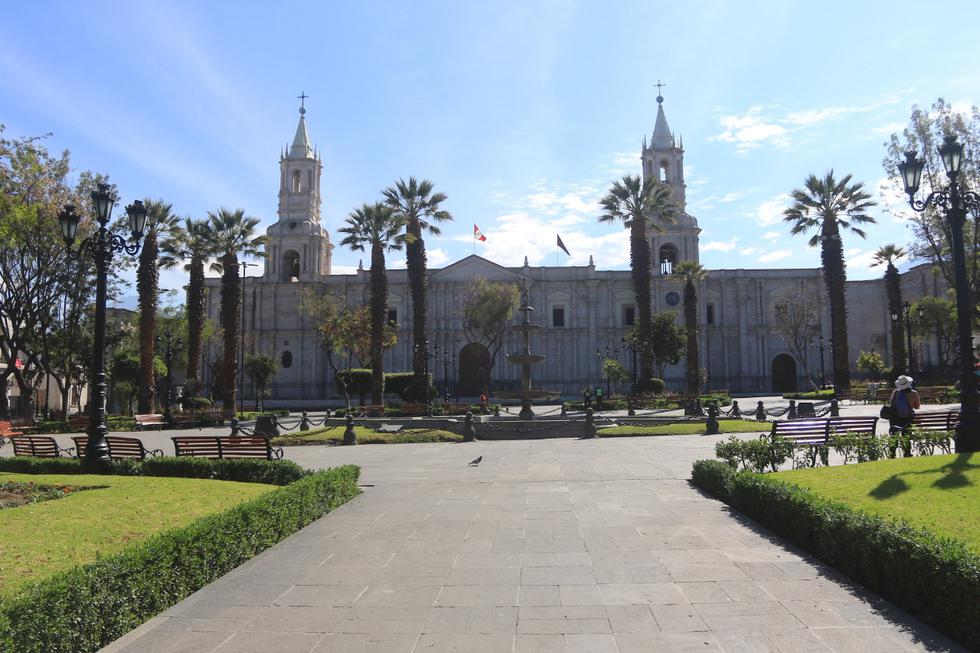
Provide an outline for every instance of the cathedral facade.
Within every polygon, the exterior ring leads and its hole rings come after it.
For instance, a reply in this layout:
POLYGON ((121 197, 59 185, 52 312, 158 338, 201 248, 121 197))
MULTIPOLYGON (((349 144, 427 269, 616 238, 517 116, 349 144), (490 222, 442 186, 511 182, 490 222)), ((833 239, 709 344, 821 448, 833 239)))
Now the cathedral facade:
MULTIPOLYGON (((621 345, 636 319, 630 270, 598 270, 595 265, 556 267, 539 266, 505 267, 473 254, 440 269, 429 269, 428 332, 430 358, 429 369, 439 389, 467 396, 479 395, 481 368, 487 365, 487 353, 480 344, 468 342, 462 328, 460 309, 464 287, 475 278, 527 284, 536 322, 544 326, 532 337, 532 351, 547 356, 532 372, 535 387, 556 390, 567 396, 578 396, 586 386, 601 383, 601 363, 607 356, 619 359, 633 376, 635 357, 621 345)), ((303 108, 292 144, 281 153, 278 221, 268 228, 263 276, 245 280, 243 310, 246 351, 275 355, 283 367, 270 388, 272 404, 300 407, 339 399, 333 376, 310 319, 299 311, 300 288, 309 288, 353 305, 368 304, 368 270, 359 269, 353 274, 331 274, 332 239, 320 220, 322 163, 316 150, 310 145, 303 108)), ((772 330, 778 301, 796 290, 819 297, 824 308, 819 330, 829 342, 830 321, 820 268, 796 269, 712 269, 697 288, 701 366, 707 370, 709 387, 738 393, 775 392, 808 388, 803 368, 819 379, 822 355, 829 380, 832 365, 829 343, 822 353, 814 342, 801 361, 772 330)), ((640 157, 642 174, 668 184, 681 211, 676 222, 651 235, 653 312, 676 311, 678 324, 683 324, 683 283, 670 273, 679 262, 699 259, 699 225, 686 211, 683 142, 676 142, 665 117, 660 96, 652 138, 644 138, 640 157)), ((877 350, 890 365, 890 318, 881 280, 847 282, 849 360, 855 361, 859 351, 877 350)), ((389 320, 396 328, 398 342, 385 356, 385 371, 410 371, 412 362, 412 315, 407 271, 389 270, 389 320)), ((519 350, 518 334, 511 333, 491 367, 494 389, 517 388, 520 368, 507 362, 503 354, 519 350)), ((903 273, 903 292, 908 300, 944 292, 926 264, 903 273)), ((207 316, 220 323, 220 279, 208 279, 207 316)), ((667 366, 663 375, 668 389, 684 389, 684 363, 677 364, 667 366)), ((935 354, 927 342, 919 354, 927 360, 935 354)))

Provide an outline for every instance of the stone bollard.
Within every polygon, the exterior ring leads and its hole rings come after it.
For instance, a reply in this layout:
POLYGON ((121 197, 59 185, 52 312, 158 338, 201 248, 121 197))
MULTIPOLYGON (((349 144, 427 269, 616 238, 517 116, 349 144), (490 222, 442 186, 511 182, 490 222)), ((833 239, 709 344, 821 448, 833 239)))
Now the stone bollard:
POLYGON ((310 430, 310 422, 307 411, 303 411, 301 415, 301 420, 299 428, 300 431, 306 431, 310 430))
POLYGON ((586 409, 583 437, 587 439, 596 438, 597 430, 594 423, 594 416, 593 409, 590 407, 586 409))
POLYGON ((636 414, 634 401, 632 396, 627 397, 627 403, 628 409, 627 414, 632 417, 636 414))
POLYGON ((239 419, 232 417, 229 424, 231 429, 230 437, 235 437, 239 435, 239 419))
POLYGON ((740 419, 743 417, 737 400, 732 401, 732 406, 730 414, 732 418, 736 419, 740 419))
POLYGON ((493 416, 496 417, 500 417, 500 406, 497 404, 494 408, 493 412, 493 416))
POLYGON ((711 435, 720 433, 720 426, 717 418, 720 412, 719 408, 715 402, 710 402, 707 411, 708 418, 706 422, 706 434, 711 435))
POLYGON ((473 442, 476 438, 476 434, 474 426, 474 418, 472 410, 468 410, 464 417, 463 438, 463 442, 473 442))
POLYGON ((567 408, 564 402, 563 402, 561 406, 561 410, 560 415, 562 417, 567 417, 567 408))
POLYGON ((342 445, 357 445, 356 433, 354 429, 354 420, 353 415, 348 412, 346 415, 346 425, 343 437, 342 445))
POLYGON ((256 419, 256 423, 254 429, 254 434, 266 437, 274 437, 279 435, 278 422, 276 415, 259 415, 256 419))
POLYGON ((430 400, 427 404, 427 416, 429 417, 433 417, 433 405, 431 401, 430 400))
POLYGON ((766 421, 766 415, 763 403, 761 400, 759 400, 757 406, 755 413, 755 419, 758 421, 766 421))
POLYGON ((830 402, 830 415, 833 417, 840 417, 839 410, 839 404, 837 399, 833 398, 830 402))
POLYGON ((796 401, 791 399, 789 402, 789 406, 787 414, 787 419, 793 420, 797 418, 797 412, 796 401))

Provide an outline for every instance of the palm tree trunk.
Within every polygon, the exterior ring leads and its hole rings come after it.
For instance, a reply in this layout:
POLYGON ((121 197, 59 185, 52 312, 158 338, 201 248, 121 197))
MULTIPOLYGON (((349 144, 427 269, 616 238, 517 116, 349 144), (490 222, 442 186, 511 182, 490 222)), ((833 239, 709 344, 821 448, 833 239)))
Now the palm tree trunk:
POLYGON ((235 417, 236 411, 238 365, 239 325, 242 299, 238 260, 236 253, 226 253, 222 258, 221 308, 224 346, 222 372, 222 381, 223 417, 228 418, 235 417))
POLYGON ((641 219, 634 219, 631 226, 630 243, 631 271, 632 279, 636 301, 636 308, 641 344, 640 357, 641 379, 647 379, 653 376, 652 331, 651 298, 651 285, 650 274, 651 256, 650 245, 646 237, 645 222, 641 219))
POLYGON ((140 311, 139 320, 140 364, 138 410, 140 414, 153 413, 154 381, 154 345, 158 280, 159 274, 156 264, 158 249, 156 235, 150 232, 144 239, 142 251, 140 252, 137 273, 138 302, 140 311))
POLYGON ((843 258, 842 244, 836 222, 824 221, 821 254, 825 281, 830 301, 832 343, 833 377, 835 389, 840 391, 850 389, 849 354, 847 335, 846 293, 845 289, 846 279, 846 270, 843 258))
POLYGON ((413 321, 413 370, 417 380, 425 374, 427 348, 425 347, 426 337, 426 269, 427 265, 425 245, 421 237, 421 227, 416 219, 408 225, 407 232, 416 239, 408 243, 406 249, 406 261, 412 299, 413 321))
POLYGON ((189 281, 186 294, 187 308, 187 353, 188 357, 185 388, 187 396, 197 396, 199 392, 202 345, 201 341, 204 322, 205 301, 204 260, 195 258, 191 260, 189 272, 189 281))
POLYGON ((372 379, 372 406, 383 407, 384 379, 383 356, 383 337, 385 325, 388 295, 384 250, 381 244, 372 245, 370 276, 371 345, 372 379))
POLYGON ((684 292, 684 307, 686 331, 686 371, 687 391, 689 395, 695 396, 700 394, 700 374, 697 311, 697 293, 692 281, 688 280, 685 285, 684 292))
POLYGON ((907 354, 905 344, 905 330, 902 322, 903 310, 903 304, 901 288, 901 279, 895 266, 889 262, 885 274, 885 283, 889 309, 889 314, 899 316, 898 320, 892 321, 891 329, 892 351, 892 366, 893 376, 907 373, 907 354))

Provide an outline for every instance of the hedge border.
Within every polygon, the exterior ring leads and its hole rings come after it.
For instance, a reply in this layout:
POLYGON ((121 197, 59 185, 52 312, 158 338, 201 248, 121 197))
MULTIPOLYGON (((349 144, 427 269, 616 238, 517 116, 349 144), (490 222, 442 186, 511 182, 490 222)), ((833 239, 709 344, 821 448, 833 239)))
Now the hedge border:
MULTIPOLYGON (((138 543, 120 552, 52 576, 0 601, 0 650, 21 653, 89 653, 101 648, 359 494, 358 483, 360 468, 349 465, 318 472, 305 474, 302 478, 254 499, 138 543)), ((269 465, 270 461, 250 461, 269 465)))
POLYGON ((808 489, 748 471, 736 471, 720 460, 700 460, 693 464, 692 483, 840 571, 856 582, 896 604, 973 650, 980 650, 980 621, 977 617, 977 607, 980 603, 980 557, 960 541, 940 536, 902 521, 895 521, 862 512, 839 502, 828 500, 808 489))

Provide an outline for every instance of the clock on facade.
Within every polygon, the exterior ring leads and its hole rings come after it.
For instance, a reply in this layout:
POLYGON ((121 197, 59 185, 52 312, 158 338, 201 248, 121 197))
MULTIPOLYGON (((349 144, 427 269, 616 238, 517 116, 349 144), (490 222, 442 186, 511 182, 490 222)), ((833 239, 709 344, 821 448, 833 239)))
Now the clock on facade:
POLYGON ((671 291, 666 294, 665 299, 666 303, 671 306, 676 306, 680 301, 680 297, 677 292, 671 291))

